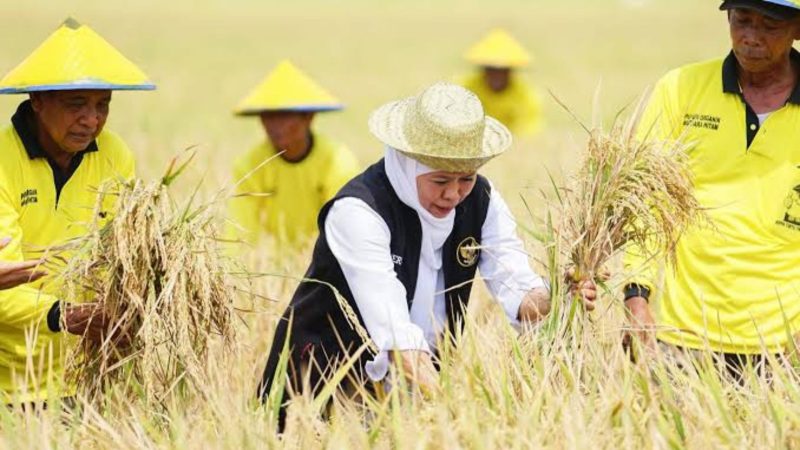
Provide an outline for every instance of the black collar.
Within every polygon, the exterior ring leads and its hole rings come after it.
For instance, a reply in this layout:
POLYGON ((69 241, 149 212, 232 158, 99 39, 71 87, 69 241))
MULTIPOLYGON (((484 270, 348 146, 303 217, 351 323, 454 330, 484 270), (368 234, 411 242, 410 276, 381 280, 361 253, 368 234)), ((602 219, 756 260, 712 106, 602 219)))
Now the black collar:
MULTIPOLYGON (((30 159, 41 158, 45 158, 50 159, 39 142, 36 133, 36 127, 30 100, 26 100, 20 104, 11 119, 13 125, 24 146, 27 153, 30 159)), ((86 149, 77 153, 82 155, 86 153, 99 151, 97 144, 94 139, 86 149)))
MULTIPOLYGON (((722 68, 722 74, 723 92, 741 95, 742 94, 739 82, 737 60, 732 50, 724 60, 722 68)), ((786 103, 800 105, 800 81, 795 86, 786 103)), ((790 50, 790 59, 792 64, 797 67, 800 67, 800 52, 794 49, 790 50)))

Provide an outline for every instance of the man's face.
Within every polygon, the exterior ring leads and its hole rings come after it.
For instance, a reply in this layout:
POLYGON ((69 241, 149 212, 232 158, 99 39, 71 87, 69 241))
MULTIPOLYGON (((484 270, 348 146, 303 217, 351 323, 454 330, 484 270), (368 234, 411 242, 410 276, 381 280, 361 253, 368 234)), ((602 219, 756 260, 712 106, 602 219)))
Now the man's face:
POLYGON ((265 112, 260 115, 262 124, 273 146, 279 151, 297 147, 299 143, 304 142, 309 133, 311 121, 313 117, 313 113, 299 112, 290 112, 281 111, 277 112, 265 112))
POLYGON ((109 107, 112 95, 110 90, 70 90, 66 91, 52 91, 40 92, 31 94, 31 105, 36 115, 38 124, 54 143, 64 152, 75 153, 85 150, 104 128, 109 112, 109 107))
POLYGON ((470 194, 476 183, 476 173, 461 173, 441 171, 437 171, 418 176, 416 180, 419 199, 421 206, 437 218, 444 218, 470 194))
POLYGON ((511 70, 508 68, 486 67, 484 69, 484 77, 490 89, 495 92, 500 92, 506 89, 509 83, 511 70))
POLYGON ((799 20, 784 21, 773 19, 760 13, 747 9, 737 8, 729 11, 729 20, 733 49, 738 62, 745 71, 757 73, 769 70, 783 63, 795 40, 800 38, 800 24, 799 20))

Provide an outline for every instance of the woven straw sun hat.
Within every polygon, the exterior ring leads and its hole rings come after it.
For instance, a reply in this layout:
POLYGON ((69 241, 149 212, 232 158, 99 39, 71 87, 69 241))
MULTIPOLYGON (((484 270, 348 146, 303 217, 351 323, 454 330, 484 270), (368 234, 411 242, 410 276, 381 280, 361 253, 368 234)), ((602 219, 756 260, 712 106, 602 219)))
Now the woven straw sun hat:
POLYGON ((511 133, 505 126, 495 119, 485 115, 481 102, 475 94, 460 86, 451 83, 439 82, 425 89, 417 96, 389 103, 375 110, 369 118, 369 129, 379 140, 408 156, 436 170, 471 173, 509 148, 512 141, 511 133))

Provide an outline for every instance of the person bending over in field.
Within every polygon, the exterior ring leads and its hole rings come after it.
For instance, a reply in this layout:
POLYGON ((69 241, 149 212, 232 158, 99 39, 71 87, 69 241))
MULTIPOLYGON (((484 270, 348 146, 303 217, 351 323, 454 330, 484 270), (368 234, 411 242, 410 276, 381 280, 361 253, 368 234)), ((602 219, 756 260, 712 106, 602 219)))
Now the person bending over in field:
MULTIPOLYGON (((313 281, 301 283, 277 326, 259 392, 261 399, 285 393, 272 391, 280 354, 288 336, 289 351, 289 383, 293 393, 303 393, 305 376, 309 377, 312 391, 316 392, 336 367, 364 344, 362 336, 351 328, 330 286, 342 295, 378 351, 363 354, 350 376, 360 382, 379 381, 385 378, 392 362, 399 364, 423 390, 431 390, 438 380, 432 359, 437 343, 444 333, 459 333, 477 269, 511 322, 537 323, 550 311, 550 295, 546 282, 531 269, 512 216, 502 197, 487 179, 476 173, 486 162, 504 152, 512 141, 507 127, 485 114, 478 98, 470 91, 452 84, 439 83, 424 90, 420 95, 388 104, 373 112, 369 122, 371 132, 386 145, 384 158, 350 181, 319 213, 319 234, 306 278, 313 281)), ((595 283, 587 281, 572 285, 574 291, 580 290, 585 307, 591 309, 596 298, 595 283)))

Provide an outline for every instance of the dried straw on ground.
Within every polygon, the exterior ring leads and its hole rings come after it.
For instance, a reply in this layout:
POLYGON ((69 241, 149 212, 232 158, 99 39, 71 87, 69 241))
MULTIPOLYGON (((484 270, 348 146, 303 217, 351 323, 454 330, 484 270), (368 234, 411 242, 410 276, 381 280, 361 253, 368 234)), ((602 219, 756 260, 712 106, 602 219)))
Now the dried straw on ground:
POLYGON ((168 185, 181 170, 169 173, 161 180, 149 183, 139 180, 114 182, 102 189, 97 205, 98 212, 105 196, 116 196, 116 216, 106 224, 95 224, 93 232, 73 245, 78 249, 67 276, 68 284, 75 295, 86 292, 97 301, 109 320, 108 336, 100 346, 84 336, 70 359, 67 371, 68 378, 88 400, 99 400, 106 389, 112 386, 135 390, 150 404, 162 403, 169 394, 185 388, 200 392, 206 382, 207 356, 213 345, 231 345, 234 337, 233 320, 233 287, 225 272, 217 249, 212 206, 177 206, 168 195, 168 185), (111 336, 129 335, 130 344, 118 346, 111 336))

